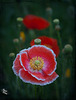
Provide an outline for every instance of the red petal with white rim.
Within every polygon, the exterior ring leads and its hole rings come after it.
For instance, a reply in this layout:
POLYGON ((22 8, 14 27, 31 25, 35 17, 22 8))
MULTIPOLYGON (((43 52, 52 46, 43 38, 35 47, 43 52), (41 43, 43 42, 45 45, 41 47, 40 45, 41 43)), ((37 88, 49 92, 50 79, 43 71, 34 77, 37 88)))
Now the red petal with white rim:
POLYGON ((28 50, 26 49, 24 49, 19 52, 21 53, 25 52, 26 53, 27 52, 28 54, 28 50))
POLYGON ((41 85, 41 86, 49 84, 56 80, 58 76, 56 73, 57 72, 55 72, 44 81, 38 80, 35 78, 30 75, 32 74, 30 74, 26 71, 24 69, 20 69, 19 74, 20 78, 26 83, 36 84, 37 85, 41 85))
POLYGON ((13 67, 12 68, 15 74, 18 76, 19 72, 20 69, 23 68, 20 63, 20 59, 19 61, 20 57, 20 56, 21 55, 17 54, 16 58, 13 63, 13 67))
POLYGON ((23 52, 23 54, 21 51, 20 56, 20 62, 24 69, 24 70, 28 70, 29 63, 29 59, 30 60, 28 55, 27 52, 23 52))

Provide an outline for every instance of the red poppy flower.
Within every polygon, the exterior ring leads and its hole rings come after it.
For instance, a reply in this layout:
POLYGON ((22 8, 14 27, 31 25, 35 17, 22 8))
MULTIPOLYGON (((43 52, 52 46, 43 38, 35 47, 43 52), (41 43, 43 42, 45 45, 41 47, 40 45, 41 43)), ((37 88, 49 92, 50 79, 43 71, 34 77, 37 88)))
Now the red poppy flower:
MULTIPOLYGON (((44 45, 52 49, 56 55, 56 58, 58 56, 60 51, 57 43, 57 40, 55 39, 44 36, 41 36, 37 38, 41 39, 41 45, 44 45)), ((30 44, 31 46, 35 45, 34 42, 34 40, 32 40, 30 44)))
POLYGON ((29 29, 34 29, 41 30, 46 28, 51 24, 49 22, 42 18, 37 16, 32 15, 28 15, 24 17, 26 18, 23 19, 23 24, 29 29))
POLYGON ((57 62, 56 61, 54 52, 50 49, 45 46, 39 45, 35 45, 27 49, 22 50, 19 54, 17 54, 16 58, 13 63, 13 67, 12 68, 15 74, 20 77, 20 80, 21 78, 24 82, 38 85, 46 85, 52 83, 58 76, 55 71, 56 69, 57 62))

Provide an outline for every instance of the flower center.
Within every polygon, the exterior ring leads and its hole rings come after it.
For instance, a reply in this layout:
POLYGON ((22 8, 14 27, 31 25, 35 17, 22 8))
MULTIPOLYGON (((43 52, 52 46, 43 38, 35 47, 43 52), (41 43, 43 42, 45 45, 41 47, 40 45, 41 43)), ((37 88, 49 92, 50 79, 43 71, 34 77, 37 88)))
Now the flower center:
POLYGON ((44 64, 44 62, 42 58, 40 57, 36 57, 38 56, 34 57, 31 59, 30 60, 30 64, 31 68, 33 68, 34 70, 38 69, 36 70, 41 70, 44 64))
POLYGON ((35 65, 37 65, 37 67, 40 63, 40 61, 39 60, 35 60, 35 65))

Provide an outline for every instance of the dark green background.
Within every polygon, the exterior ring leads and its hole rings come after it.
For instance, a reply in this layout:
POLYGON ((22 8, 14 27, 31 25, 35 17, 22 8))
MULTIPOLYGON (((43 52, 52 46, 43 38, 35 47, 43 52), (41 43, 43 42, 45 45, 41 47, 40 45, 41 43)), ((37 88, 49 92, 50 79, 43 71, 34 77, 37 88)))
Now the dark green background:
MULTIPOLYGON (((71 78, 69 79, 65 79, 65 84, 64 95, 63 99, 66 100, 71 98, 75 96, 74 94, 75 92, 74 87, 75 89, 75 78, 74 80, 75 72, 75 62, 74 64, 75 58, 75 28, 74 24, 75 20, 75 1, 73 0, 52 0, 54 1, 48 0, 27 0, 23 1, 19 0, 0 0, 0 96, 1 100, 10 99, 21 99, 19 98, 26 99, 34 99, 34 94, 32 94, 32 85, 31 85, 24 83, 20 80, 21 86, 20 88, 22 88, 16 95, 15 90, 16 86, 15 88, 16 82, 15 84, 16 77, 13 73, 12 69, 11 69, 13 61, 13 60, 10 59, 9 54, 9 53, 13 52, 17 53, 15 49, 15 47, 13 41, 14 38, 19 38, 19 32, 18 23, 16 19, 18 17, 23 17, 27 15, 27 14, 31 14, 39 16, 44 18, 48 20, 47 14, 46 13, 46 9, 47 7, 51 7, 53 11, 52 16, 52 20, 56 18, 58 18, 60 21, 61 31, 60 29, 60 34, 62 42, 62 47, 63 47, 67 44, 71 44, 73 48, 73 50, 71 60, 72 62, 66 64, 63 64, 66 70, 69 66, 71 69, 71 78), (4 88, 8 90, 8 95, 4 95, 2 92, 3 87, 4 88), (25 86, 25 91, 24 89, 25 86), (66 92, 69 91, 68 93, 66 92), (26 92, 27 90, 27 94, 26 92)), ((43 87, 44 93, 46 96, 41 97, 45 100, 56 100, 55 95, 55 90, 53 82, 51 85, 48 85, 43 87)), ((29 35, 28 32, 28 30, 22 24, 21 31, 24 31, 26 36, 26 40, 22 49, 24 48, 28 48, 30 45, 30 41, 32 40, 29 35)), ((46 30, 39 31, 35 31, 37 35, 37 37, 43 35, 49 36, 48 35, 48 30, 50 29, 44 29, 46 30)), ((54 32, 53 38, 57 38, 56 34, 54 32)), ((59 76, 61 77, 61 75, 59 71, 59 69, 57 69, 57 72, 59 72, 59 76)), ((58 58, 58 63, 62 61, 60 60, 62 59, 58 58)), ((58 81, 59 86, 61 85, 59 78, 58 81)), ((63 58, 66 59, 68 58, 63 58)), ((58 88, 61 89, 60 87, 58 88)), ((65 61, 63 62, 65 63, 65 61)), ((40 95, 39 93, 38 95, 40 95)), ((41 99, 40 97, 39 99, 41 99)), ((38 87, 39 89, 39 86, 38 87)))

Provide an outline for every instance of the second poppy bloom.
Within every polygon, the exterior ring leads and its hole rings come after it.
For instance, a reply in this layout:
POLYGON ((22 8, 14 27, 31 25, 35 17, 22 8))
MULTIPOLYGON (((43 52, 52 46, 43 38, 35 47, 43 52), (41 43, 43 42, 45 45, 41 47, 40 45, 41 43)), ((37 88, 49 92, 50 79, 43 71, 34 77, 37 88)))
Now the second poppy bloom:
POLYGON ((34 29, 41 30, 46 28, 51 24, 49 22, 42 18, 37 16, 32 15, 28 15, 24 17, 23 20, 23 24, 29 29, 34 29))
MULTIPOLYGON (((41 45, 44 45, 52 49, 56 55, 56 58, 59 54, 59 50, 60 52, 57 42, 57 40, 55 39, 44 36, 41 36, 37 38, 41 39, 41 45)), ((35 45, 34 42, 34 40, 32 40, 30 44, 31 46, 35 45)))

